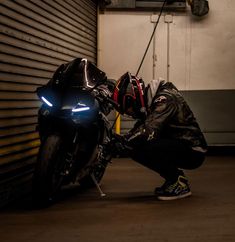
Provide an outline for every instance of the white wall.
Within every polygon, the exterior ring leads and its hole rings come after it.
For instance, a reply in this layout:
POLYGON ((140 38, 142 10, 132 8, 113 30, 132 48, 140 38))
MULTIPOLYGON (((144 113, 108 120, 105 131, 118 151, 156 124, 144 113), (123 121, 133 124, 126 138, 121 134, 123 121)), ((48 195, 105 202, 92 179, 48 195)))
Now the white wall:
MULTIPOLYGON (((173 22, 170 26, 170 76, 169 80, 175 83, 178 88, 182 90, 205 90, 228 89, 235 89, 235 0, 209 0, 210 8, 210 14, 203 18, 198 18, 191 15, 190 8, 184 13, 173 13, 173 22)), ((135 74, 145 50, 153 29, 153 25, 150 21, 151 12, 113 12, 107 11, 99 16, 99 26, 98 55, 99 67, 107 73, 109 78, 117 79, 127 70, 135 74)), ((164 15, 160 21, 156 34, 156 38, 155 42, 156 46, 157 63, 155 73, 156 77, 160 77, 166 78, 167 74, 167 25, 164 21, 164 15)), ((153 47, 152 44, 139 75, 147 82, 153 78, 153 47)))

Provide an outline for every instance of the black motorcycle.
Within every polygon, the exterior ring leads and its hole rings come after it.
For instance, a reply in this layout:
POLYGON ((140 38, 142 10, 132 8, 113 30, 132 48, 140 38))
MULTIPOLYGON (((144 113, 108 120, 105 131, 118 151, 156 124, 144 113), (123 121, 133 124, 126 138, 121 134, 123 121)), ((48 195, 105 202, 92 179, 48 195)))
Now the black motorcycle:
POLYGON ((111 155, 106 148, 111 138, 112 130, 109 122, 107 116, 113 108, 115 104, 110 98, 114 87, 114 83, 106 78, 107 75, 86 59, 77 58, 71 62, 60 66, 56 71, 48 84, 37 89, 37 94, 43 103, 39 110, 37 131, 39 132, 41 143, 33 179, 33 202, 38 206, 43 206, 48 204, 55 199, 62 186, 74 182, 79 182, 81 186, 88 187, 96 185, 103 195, 98 184, 103 177, 107 164, 111 159, 111 155))

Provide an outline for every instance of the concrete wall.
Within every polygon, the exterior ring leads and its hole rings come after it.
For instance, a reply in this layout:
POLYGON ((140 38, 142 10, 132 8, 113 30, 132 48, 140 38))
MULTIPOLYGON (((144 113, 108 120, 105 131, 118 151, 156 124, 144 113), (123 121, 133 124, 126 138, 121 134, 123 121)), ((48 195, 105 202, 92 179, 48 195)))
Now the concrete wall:
MULTIPOLYGON (((235 89, 235 70, 234 66, 235 62, 235 1, 229 0, 213 0, 209 1, 210 7, 210 11, 209 15, 203 18, 199 18, 192 16, 189 6, 186 12, 180 13, 170 12, 173 16, 173 22, 170 26, 170 76, 169 80, 175 83, 179 89, 188 90, 235 89)), ((153 29, 154 24, 150 22, 152 12, 113 12, 107 11, 103 14, 99 15, 99 66, 104 69, 111 78, 117 78, 127 70, 136 73, 139 64, 143 55, 153 29)), ((153 78, 153 59, 152 57, 154 53, 157 59, 156 64, 155 77, 162 77, 166 78, 167 74, 167 23, 164 22, 164 15, 156 32, 156 50, 153 54, 153 45, 150 46, 150 49, 139 75, 143 77, 147 82, 153 78)))
MULTIPOLYGON (((174 12, 164 13, 157 29, 154 42, 155 46, 152 43, 139 75, 147 82, 154 78, 162 77, 174 83, 181 90, 185 90, 184 94, 195 114, 210 145, 235 145, 235 127, 234 123, 235 115, 235 18, 234 12, 235 10, 235 1, 231 0, 209 0, 210 8, 209 14, 203 18, 199 18, 192 15, 189 5, 185 12, 174 12), (173 15, 173 22, 168 25, 165 21, 166 15, 173 15), (167 76, 167 61, 169 61, 169 72, 167 76), (167 44, 167 38, 169 35, 169 48, 167 44), (167 55, 169 49, 169 58, 168 59, 167 55)), ((147 12, 115 12, 107 11, 99 15, 98 60, 99 66, 107 73, 110 78, 118 79, 124 72, 129 71, 135 74, 137 70, 152 32, 154 25, 150 20, 152 15, 159 13, 147 12)), ((124 122, 123 127, 130 127, 130 124, 124 122)))

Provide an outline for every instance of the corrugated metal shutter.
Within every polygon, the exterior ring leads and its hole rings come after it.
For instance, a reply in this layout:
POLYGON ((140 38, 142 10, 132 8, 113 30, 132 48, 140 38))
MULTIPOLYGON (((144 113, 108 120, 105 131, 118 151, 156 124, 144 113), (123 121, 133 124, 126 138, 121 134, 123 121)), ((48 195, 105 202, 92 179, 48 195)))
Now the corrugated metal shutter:
POLYGON ((0 3, 0 102, 0 202, 11 193, 16 179, 22 178, 32 174, 33 166, 40 142, 38 138, 38 133, 34 131, 37 123, 37 111, 40 104, 35 93, 36 88, 41 85, 46 83, 52 75, 54 71, 60 64, 71 60, 77 57, 84 57, 96 63, 97 19, 97 6, 93 1, 89 0, 13 0, 5 0, 0 3))

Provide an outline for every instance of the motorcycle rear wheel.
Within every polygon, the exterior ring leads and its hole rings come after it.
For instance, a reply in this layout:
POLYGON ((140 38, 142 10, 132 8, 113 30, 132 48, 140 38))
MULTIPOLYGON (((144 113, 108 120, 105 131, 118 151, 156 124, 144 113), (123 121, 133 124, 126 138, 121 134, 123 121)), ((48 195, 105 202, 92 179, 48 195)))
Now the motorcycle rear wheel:
POLYGON ((33 204, 37 207, 44 207, 49 205, 53 202, 57 195, 61 187, 63 181, 64 159, 64 154, 62 144, 62 140, 60 136, 56 135, 49 135, 46 139, 41 145, 39 152, 34 174, 33 181, 33 204))

